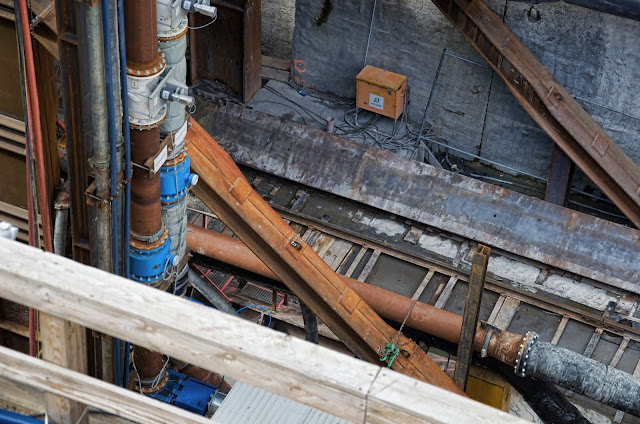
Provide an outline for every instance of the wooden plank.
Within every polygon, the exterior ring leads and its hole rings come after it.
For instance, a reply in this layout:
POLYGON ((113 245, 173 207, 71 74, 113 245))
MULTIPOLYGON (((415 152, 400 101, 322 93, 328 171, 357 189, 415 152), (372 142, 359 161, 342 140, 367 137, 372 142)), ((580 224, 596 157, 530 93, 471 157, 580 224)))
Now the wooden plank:
POLYGON ((6 115, 0 113, 0 125, 11 129, 17 131, 24 133, 26 130, 24 122, 6 115))
POLYGON ((261 78, 269 80, 275 80, 283 82, 288 82, 290 77, 290 72, 272 68, 263 66, 261 68, 261 78))
POLYGON ((427 274, 423 279, 418 287, 414 293, 412 297, 412 301, 419 299, 431 279, 435 273, 435 270, 431 269, 433 270, 429 270, 427 274))
POLYGON ((488 323, 493 325, 498 314, 503 305, 506 298, 505 294, 501 294, 498 299, 487 321, 488 323))
MULTIPOLYGON (((264 389, 355 422, 386 423, 424 423, 459 424, 462 416, 467 413, 465 421, 486 422, 483 417, 491 416, 492 423, 524 423, 523 420, 433 386, 319 346, 302 341, 216 310, 37 249, 4 239, 0 240, 0 292, 3 297, 86 326, 207 369, 212 369, 264 389), (190 323, 187 329, 181 324, 186 321, 190 323), (412 421, 402 420, 411 415, 412 421)), ((187 421, 167 414, 187 413, 88 376, 0 347, 0 374, 8 377, 143 423, 170 422, 201 422, 199 417, 187 421)))
POLYGON ((281 59, 273 57, 262 55, 262 66, 286 71, 290 71, 291 65, 291 60, 287 59, 281 59))
POLYGON ((361 246, 360 250, 354 259, 352 263, 345 274, 347 276, 352 278, 352 275, 362 259, 366 253, 367 249, 365 246, 361 246))
MULTIPOLYGON (((208 419, 139 394, 65 368, 36 359, 4 347, 0 347, 0 374, 14 381, 24 383, 62 398, 71 399, 78 404, 86 404, 107 412, 121 416, 143 424, 172 423, 184 423, 203 424, 212 423, 208 419)), ((55 419, 49 412, 49 420, 55 419)))
POLYGON ((500 310, 493 321, 493 325, 494 325, 503 330, 506 330, 511 322, 521 302, 517 299, 507 296, 500 310))
POLYGON ((375 265, 381 254, 381 251, 377 250, 374 250, 374 251, 360 274, 357 279, 360 281, 365 282, 372 270, 375 265))
MULTIPOLYGON (((87 344, 85 328, 77 324, 69 322, 59 317, 40 312, 40 331, 42 346, 42 356, 44 360, 63 367, 69 372, 78 372, 86 375, 88 369, 86 348, 87 344)), ((48 391, 45 395, 46 411, 50 418, 58 424, 78 424, 88 422, 83 416, 86 405, 58 395, 53 391, 48 391)))
POLYGON ((436 302, 434 306, 441 309, 445 306, 451 294, 454 287, 458 280, 455 276, 451 276, 446 285, 443 291, 436 302))
POLYGON ((434 394, 430 397, 416 397, 416 391, 421 387, 419 382, 406 376, 382 369, 370 389, 368 406, 366 416, 366 423, 376 424, 399 423, 413 423, 424 422, 425 417, 428 417, 426 422, 441 423, 453 423, 496 424, 512 420, 523 423, 527 421, 496 409, 488 407, 478 402, 468 399, 461 399, 450 394, 434 394))
POLYGON ((29 330, 28 326, 19 324, 5 319, 0 320, 0 329, 11 332, 26 338, 29 338, 29 330))
POLYGON ((569 317, 564 315, 551 341, 551 344, 556 345, 559 341, 569 321, 569 317))
POLYGON ((630 340, 629 337, 624 337, 622 342, 621 343, 614 356, 610 362, 609 366, 613 368, 615 368, 622 357, 623 354, 628 345, 630 340))

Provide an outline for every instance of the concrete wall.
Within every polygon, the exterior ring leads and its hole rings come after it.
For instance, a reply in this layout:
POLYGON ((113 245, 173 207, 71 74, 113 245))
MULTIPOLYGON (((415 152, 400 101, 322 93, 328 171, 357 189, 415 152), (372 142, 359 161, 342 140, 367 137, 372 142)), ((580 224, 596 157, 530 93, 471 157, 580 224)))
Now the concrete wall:
MULTIPOLYGON (((385 0, 377 2, 367 63, 407 75, 410 83, 410 119, 420 122, 432 88, 433 99, 428 111, 428 119, 441 128, 452 145, 534 175, 547 177, 553 143, 516 102, 500 78, 495 76, 459 33, 428 0, 385 0), (436 71, 444 48, 449 52, 472 62, 467 62, 446 55, 436 81, 436 71)), ((550 3, 533 6, 525 3, 500 0, 489 0, 490 5, 566 88, 583 102, 584 106, 636 162, 640 164, 640 120, 625 115, 640 116, 640 48, 640 22, 630 20, 563 3, 550 3)), ((355 75, 363 68, 374 0, 297 0, 292 51, 295 81, 315 89, 345 97, 355 97, 355 75)))

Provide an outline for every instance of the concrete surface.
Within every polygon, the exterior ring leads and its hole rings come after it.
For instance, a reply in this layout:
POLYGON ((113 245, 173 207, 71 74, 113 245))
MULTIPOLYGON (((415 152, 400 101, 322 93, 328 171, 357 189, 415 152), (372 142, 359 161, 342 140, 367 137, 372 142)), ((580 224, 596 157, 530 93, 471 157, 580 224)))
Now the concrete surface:
MULTIPOLYGON (((443 134, 454 146, 541 177, 548 175, 552 143, 515 101, 500 78, 496 77, 458 32, 431 3, 420 0, 390 0, 377 3, 367 63, 407 75, 410 83, 411 120, 419 122, 432 89, 433 99, 428 111, 428 119, 443 130, 443 134), (444 47, 449 52, 470 61, 466 62, 447 55, 437 79, 436 72, 444 47)), ((640 143, 636 142, 640 128, 640 99, 634 95, 640 91, 640 52, 637 48, 640 37, 640 22, 630 20, 559 2, 535 5, 501 0, 490 0, 491 6, 534 53, 553 73, 636 162, 640 164, 640 143)), ((293 44, 294 82, 343 97, 355 96, 355 76, 363 68, 374 0, 297 0, 293 44)))

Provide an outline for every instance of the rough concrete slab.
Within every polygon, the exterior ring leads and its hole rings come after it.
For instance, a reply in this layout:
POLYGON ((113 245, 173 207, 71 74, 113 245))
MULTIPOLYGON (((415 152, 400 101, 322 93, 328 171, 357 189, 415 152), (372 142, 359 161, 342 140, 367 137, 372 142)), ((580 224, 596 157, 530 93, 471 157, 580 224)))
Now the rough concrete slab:
POLYGON ((198 106, 197 118, 202 125, 238 163, 372 206, 494 247, 623 289, 640 294, 640 264, 637 260, 640 236, 639 231, 561 207, 521 194, 411 160, 371 147, 231 104, 216 113, 203 104, 198 106))
MULTIPOLYGON (((420 122, 429 94, 433 91, 433 99, 428 111, 429 121, 442 128, 443 134, 454 146, 537 176, 544 177, 548 174, 552 142, 517 104, 500 79, 492 78, 492 72, 481 66, 447 57, 436 82, 436 70, 443 49, 474 62, 484 63, 458 32, 431 3, 417 0, 391 0, 377 3, 367 63, 407 75, 411 89, 412 120, 420 122)), ((640 22, 631 20, 560 2, 532 5, 527 3, 493 0, 490 5, 567 89, 580 100, 587 110, 636 162, 640 164, 640 143, 636 142, 640 129, 640 98, 634 95, 640 91, 640 51, 636 48, 640 39, 640 22)), ((298 0, 293 45, 294 79, 299 83, 344 97, 353 97, 355 93, 355 76, 363 67, 374 0, 298 0)))

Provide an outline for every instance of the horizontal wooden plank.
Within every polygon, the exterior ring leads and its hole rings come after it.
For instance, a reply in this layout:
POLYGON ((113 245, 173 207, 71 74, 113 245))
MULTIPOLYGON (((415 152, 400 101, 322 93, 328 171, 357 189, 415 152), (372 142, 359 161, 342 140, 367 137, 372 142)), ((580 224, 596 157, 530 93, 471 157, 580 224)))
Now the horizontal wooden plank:
MULTIPOLYGON (((22 121, 0 113, 0 125, 19 132, 25 133, 26 129, 25 127, 25 123, 22 121)), ((13 2, 12 3, 13 6, 13 2)))
POLYGON ((289 72, 291 68, 291 60, 285 59, 281 59, 273 57, 263 55, 261 63, 263 67, 267 67, 282 70, 289 72))
POLYGON ((33 387, 98 408, 104 411, 130 419, 142 424, 177 423, 210 424, 210 420, 187 411, 155 400, 106 382, 76 372, 4 347, 0 347, 0 374, 14 381, 23 382, 33 387))
POLYGON ((19 335, 26 338, 29 338, 29 330, 28 326, 19 324, 8 320, 2 319, 4 320, 0 320, 0 329, 19 335))
MULTIPOLYGON (((0 238, 0 293, 2 297, 120 338, 207 369, 212 369, 264 389, 355 422, 405 423, 408 416, 413 423, 441 423, 478 422, 475 417, 492 416, 492 423, 524 423, 520 419, 430 385, 339 353, 289 336, 105 272, 16 242, 0 238)), ((55 394, 142 422, 201 422, 194 419, 175 419, 175 409, 108 384, 3 348, 0 352, 0 375, 50 391, 55 394), (153 406, 150 410, 145 402, 151 402, 153 406)))
POLYGON ((289 80, 290 75, 289 71, 280 70, 263 66, 261 69, 261 74, 262 78, 270 80, 276 80, 286 82, 289 80))

